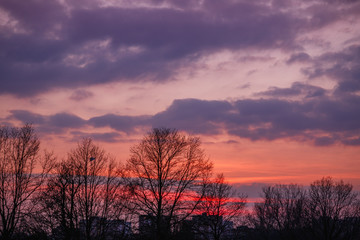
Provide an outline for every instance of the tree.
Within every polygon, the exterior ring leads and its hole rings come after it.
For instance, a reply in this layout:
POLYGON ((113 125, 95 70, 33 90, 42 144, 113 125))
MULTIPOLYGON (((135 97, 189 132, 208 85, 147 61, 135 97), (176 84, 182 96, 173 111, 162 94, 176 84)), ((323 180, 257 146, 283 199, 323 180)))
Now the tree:
POLYGON ((326 240, 335 239, 359 239, 360 214, 360 203, 356 193, 353 192, 351 184, 346 184, 342 181, 335 182, 331 177, 326 177, 312 183, 308 191, 297 185, 280 185, 270 186, 263 189, 264 197, 263 201, 254 205, 254 214, 249 218, 259 233, 263 233, 265 238, 276 239, 280 238, 285 239, 322 239, 326 240))
POLYGON ((43 157, 39 154, 40 142, 35 134, 32 125, 26 125, 20 128, 12 127, 14 128, 4 127, 0 127, 0 224, 0 233, 2 239, 11 239, 15 231, 19 229, 20 223, 31 216, 34 209, 33 201, 34 194, 45 182, 47 173, 50 172, 52 156, 46 153, 43 157), (35 172, 34 170, 37 164, 41 164, 40 172, 35 172))
POLYGON ((169 235, 172 227, 176 224, 182 221, 194 211, 204 194, 204 184, 212 171, 212 164, 206 159, 203 151, 200 147, 200 142, 198 138, 194 137, 186 136, 173 129, 161 128, 154 128, 150 133, 145 136, 141 142, 131 148, 131 155, 127 162, 126 168, 127 172, 127 182, 128 190, 131 194, 133 207, 140 214, 148 215, 154 223, 156 239, 166 239, 169 235))
POLYGON ((53 231, 54 239, 68 239, 70 240, 79 238, 79 234, 78 230, 79 226, 79 214, 77 200, 77 195, 81 185, 79 172, 75 167, 73 163, 68 160, 64 160, 56 164, 54 174, 50 177, 45 190, 39 193, 39 198, 42 204, 41 213, 39 215, 43 224, 53 231))
POLYGON ((45 218, 49 219, 50 226, 55 226, 54 234, 57 239, 78 239, 81 233, 85 239, 104 239, 108 232, 109 224, 110 220, 117 220, 123 213, 123 185, 121 181, 119 167, 117 167, 113 159, 107 155, 103 149, 93 143, 92 139, 86 138, 79 143, 77 147, 69 153, 67 159, 57 164, 55 172, 49 181, 46 190, 41 193, 45 218))
POLYGON ((100 193, 100 189, 102 186, 102 179, 98 177, 103 172, 105 165, 108 160, 108 157, 103 149, 93 143, 93 141, 89 138, 85 138, 78 144, 77 148, 71 151, 68 155, 68 160, 73 164, 79 177, 79 186, 76 198, 78 206, 79 217, 81 218, 83 227, 84 227, 86 239, 91 239, 92 235, 92 225, 93 217, 99 215, 101 210, 100 193))
POLYGON ((303 235, 298 233, 306 226, 307 213, 306 210, 306 191, 301 186, 294 184, 289 185, 280 185, 270 186, 263 188, 263 201, 259 203, 255 203, 254 208, 253 215, 250 216, 250 221, 256 229, 267 237, 271 236, 274 237, 278 235, 278 238, 287 239, 292 239, 303 238, 303 235))
POLYGON ((225 180, 223 174, 219 174, 216 178, 207 185, 204 197, 200 204, 199 210, 204 213, 198 220, 194 222, 194 230, 205 237, 209 236, 211 239, 218 240, 223 239, 226 234, 229 235, 231 229, 232 230, 234 221, 238 221, 240 216, 243 214, 246 202, 246 197, 242 195, 237 195, 229 184, 225 183, 225 180))
POLYGON ((316 239, 355 239, 356 237, 354 232, 349 230, 355 225, 359 226, 359 200, 356 193, 353 192, 353 187, 350 183, 345 183, 341 180, 337 182, 330 177, 325 177, 320 180, 314 181, 311 185, 309 191, 309 206, 310 216, 312 223, 312 231, 316 239))

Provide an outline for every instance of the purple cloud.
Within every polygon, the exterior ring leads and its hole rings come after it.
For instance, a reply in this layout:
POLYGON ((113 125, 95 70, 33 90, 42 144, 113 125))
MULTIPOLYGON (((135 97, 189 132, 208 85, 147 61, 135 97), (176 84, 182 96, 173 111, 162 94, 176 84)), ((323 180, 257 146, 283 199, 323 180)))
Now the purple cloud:
POLYGON ((153 116, 151 120, 152 126, 157 127, 166 127, 177 128, 185 130, 193 133, 210 134, 218 134, 222 127, 218 125, 220 124, 224 115, 226 116, 233 108, 229 102, 223 101, 205 101, 194 99, 184 99, 182 100, 175 100, 171 106, 168 109, 153 116))
POLYGON ((79 131, 72 131, 71 134, 73 137, 73 141, 78 142, 80 139, 85 138, 91 138, 95 140, 96 141, 112 143, 121 141, 121 134, 117 133, 119 132, 114 132, 96 133, 87 133, 79 131))
POLYGON ((307 62, 311 59, 310 55, 306 54, 308 53, 301 52, 301 53, 292 54, 288 60, 287 61, 288 64, 291 64, 297 62, 307 62))
POLYGON ((63 133, 69 129, 75 129, 83 127, 87 124, 85 120, 75 115, 67 113, 59 113, 52 115, 46 115, 36 114, 26 110, 10 110, 11 115, 7 118, 14 119, 20 121, 25 124, 26 123, 33 124, 36 128, 41 134, 63 133))
MULTIPOLYGON (((337 20, 342 19, 344 14, 337 14, 338 4, 319 5, 319 1, 309 1, 309 8, 304 10, 295 8, 299 12, 286 11, 290 4, 275 0, 271 5, 261 1, 221 1, 206 0, 201 5, 188 1, 153 1, 154 6, 166 3, 167 8, 149 7, 138 7, 133 4, 131 8, 111 6, 102 8, 93 2, 85 1, 80 4, 67 1, 65 6, 56 1, 15 1, 5 0, 0 2, 0 8, 7 13, 12 22, 16 23, 5 28, 0 35, 1 54, 0 59, 0 74, 2 78, 0 85, 0 93, 10 93, 22 97, 31 96, 58 87, 70 88, 115 81, 137 81, 146 79, 150 81, 166 81, 172 78, 178 68, 190 65, 200 57, 224 49, 236 50, 249 48, 256 49, 302 49, 296 39, 299 34, 310 29, 321 28, 337 20), (302 17, 302 11, 307 11, 311 18, 302 17)), ((305 60, 306 54, 292 56, 289 61, 305 60)), ((356 13, 351 11, 358 3, 354 4, 342 11, 348 15, 356 13)), ((344 83, 343 88, 350 88, 344 83)))
POLYGON ((353 45, 339 52, 333 52, 324 54, 315 58, 312 62, 312 66, 307 68, 303 69, 303 73, 311 79, 317 78, 323 76, 327 76, 335 80, 338 84, 336 90, 338 94, 342 94, 353 93, 360 90, 360 46, 356 45, 353 45))
MULTIPOLYGON (((95 127, 110 127, 118 132, 126 134, 149 127, 171 127, 197 134, 214 135, 226 132, 231 135, 249 139, 253 141, 260 140, 266 140, 270 141, 285 138, 292 139, 296 141, 306 141, 311 142, 318 146, 336 144, 355 145, 359 143, 360 127, 360 97, 355 95, 345 97, 339 100, 333 100, 328 97, 308 98, 301 101, 293 101, 274 99, 246 99, 233 102, 221 101, 209 101, 194 99, 175 100, 171 106, 165 110, 152 116, 123 116, 111 114, 95 117, 85 120, 71 114, 66 113, 44 116, 26 111, 12 111, 11 118, 26 122, 30 122, 41 125, 41 131, 47 133, 63 132, 68 129, 78 129, 87 125, 95 127)), ((116 135, 110 135, 108 139, 115 139, 116 135)))
POLYGON ((83 101, 81 100, 87 99, 93 96, 94 94, 92 92, 84 90, 76 90, 70 97, 71 100, 78 101, 83 101))
POLYGON ((258 96, 279 97, 302 97, 306 98, 313 97, 321 97, 325 95, 326 94, 326 90, 320 87, 314 86, 311 85, 298 82, 294 82, 290 88, 284 88, 272 87, 266 91, 257 93, 258 94, 254 94, 258 96))
POLYGON ((136 127, 144 126, 148 125, 149 121, 149 117, 147 116, 138 116, 134 117, 130 116, 121 116, 112 114, 108 114, 102 116, 94 117, 88 120, 88 124, 89 124, 95 127, 103 127, 108 126, 115 130, 120 131, 126 133, 130 133, 134 131, 136 127))
POLYGON ((360 129, 360 115, 359 111, 360 97, 354 96, 338 101, 336 101, 324 96, 319 98, 310 98, 304 101, 294 101, 271 99, 261 99, 257 100, 251 99, 240 100, 232 103, 224 101, 205 101, 193 99, 177 100, 165 111, 155 115, 152 119, 152 126, 168 126, 178 128, 190 132, 200 134, 216 134, 225 130, 231 135, 249 139, 254 141, 259 140, 272 140, 284 138, 290 138, 296 141, 308 141, 312 142, 316 145, 329 145, 337 143, 345 144, 357 142, 352 140, 359 135, 360 129), (317 133, 327 134, 328 138, 318 137, 317 133))

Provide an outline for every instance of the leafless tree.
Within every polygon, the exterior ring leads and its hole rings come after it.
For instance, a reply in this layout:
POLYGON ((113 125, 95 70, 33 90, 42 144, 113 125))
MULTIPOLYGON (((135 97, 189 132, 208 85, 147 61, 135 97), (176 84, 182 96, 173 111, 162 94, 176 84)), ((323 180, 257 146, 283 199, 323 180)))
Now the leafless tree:
POLYGON ((294 184, 288 185, 280 185, 270 186, 263 188, 263 201, 254 205, 254 211, 252 215, 250 215, 250 220, 254 227, 267 236, 279 234, 278 238, 287 239, 295 239, 304 237, 298 234, 301 229, 306 226, 306 192, 301 186, 294 184))
POLYGON ((100 188, 103 186, 102 179, 98 177, 103 173, 108 157, 103 149, 93 143, 93 142, 89 137, 81 141, 75 149, 68 154, 68 159, 74 166, 78 174, 80 183, 76 199, 78 206, 79 216, 83 222, 82 222, 85 229, 85 233, 86 239, 91 239, 92 231, 92 220, 94 216, 99 216, 101 211, 100 192, 100 188))
POLYGON ((230 235, 233 228, 233 222, 238 223, 241 217, 244 213, 246 202, 246 196, 236 193, 229 184, 225 183, 224 174, 220 174, 206 186, 205 194, 203 199, 200 204, 199 209, 203 214, 198 220, 193 223, 194 231, 202 235, 206 239, 208 238, 216 240, 223 239, 230 235))
POLYGON ((51 170, 51 154, 46 154, 43 157, 39 152, 40 146, 40 142, 35 134, 32 125, 26 125, 20 128, 1 127, 0 130, 0 233, 2 239, 10 239, 16 230, 19 229, 19 223, 31 215, 35 207, 32 203, 34 193, 45 183, 46 175, 51 170))
POLYGON ((356 193, 353 191, 353 187, 350 183, 345 183, 341 180, 339 181, 335 181, 330 177, 325 177, 312 183, 309 190, 309 205, 310 215, 312 222, 312 228, 314 236, 318 239, 356 239, 359 235, 355 236, 355 233, 348 229, 356 224, 359 225, 359 200, 356 193))
POLYGON ((150 133, 145 136, 141 142, 131 148, 131 157, 128 159, 126 168, 128 176, 126 177, 128 189, 132 196, 132 204, 139 214, 144 214, 154 217, 155 227, 155 235, 156 239, 166 239, 171 230, 172 226, 182 221, 191 214, 202 199, 204 194, 204 183, 209 176, 212 169, 212 164, 206 159, 203 151, 200 147, 200 142, 198 138, 184 135, 173 129, 161 128, 155 128, 150 133))
POLYGON ((334 239, 357 239, 359 236, 359 209, 359 200, 354 192, 351 184, 346 184, 342 181, 335 182, 331 177, 326 177, 312 183, 307 192, 297 185, 277 185, 264 188, 264 201, 260 203, 256 203, 254 209, 254 213, 251 218, 252 222, 258 230, 262 230, 266 236, 271 236, 272 238, 293 239, 301 239, 305 238, 310 239, 323 239, 327 240, 334 239))
POLYGON ((42 205, 41 212, 39 215, 43 224, 53 231, 53 233, 56 239, 78 239, 79 235, 78 231, 79 225, 79 211, 77 201, 77 195, 81 185, 81 181, 78 169, 76 169, 73 163, 67 160, 65 160, 58 163, 53 174, 49 179, 46 187, 44 191, 39 192, 39 197, 41 200, 42 205))
POLYGON ((57 164, 56 170, 48 183, 46 190, 41 193, 43 205, 43 213, 51 226, 55 226, 54 233, 54 237, 61 239, 79 239, 80 233, 84 239, 104 239, 107 234, 109 220, 115 220, 120 218, 124 215, 123 196, 123 185, 121 181, 120 169, 115 163, 115 161, 90 139, 86 138, 81 141, 76 148, 69 153, 67 159, 57 164))
POLYGON ((112 235, 116 239, 124 239, 127 237, 127 233, 131 231, 130 226, 124 225, 120 232, 118 228, 115 233, 113 231, 111 221, 107 221, 110 220, 115 221, 122 220, 128 222, 133 221, 134 212, 128 211, 127 202, 128 198, 128 194, 122 178, 123 174, 121 166, 117 166, 112 159, 108 164, 103 181, 103 187, 99 190, 100 196, 102 202, 99 215, 98 215, 103 222, 101 222, 97 235, 97 239, 109 239, 112 235))

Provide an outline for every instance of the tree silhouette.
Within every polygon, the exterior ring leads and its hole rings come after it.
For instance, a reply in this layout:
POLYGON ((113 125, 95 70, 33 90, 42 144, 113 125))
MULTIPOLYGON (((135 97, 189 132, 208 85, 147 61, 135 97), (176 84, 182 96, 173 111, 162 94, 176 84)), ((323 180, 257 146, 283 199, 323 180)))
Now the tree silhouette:
POLYGON ((128 189, 132 196, 132 203, 135 210, 140 214, 144 214, 149 216, 149 221, 153 222, 155 230, 153 233, 156 239, 164 239, 168 238, 172 228, 176 224, 182 221, 194 211, 204 194, 204 184, 212 171, 212 165, 205 157, 198 138, 186 136, 173 129, 161 128, 155 128, 150 133, 145 136, 141 142, 131 148, 131 156, 127 163, 126 169, 128 174, 126 178, 128 189))
POLYGON ((102 172, 108 159, 108 157, 103 149, 95 145, 91 139, 86 138, 79 143, 76 149, 72 150, 68 155, 69 161, 74 164, 76 171, 78 171, 80 184, 77 195, 77 199, 79 210, 79 215, 84 224, 85 232, 85 236, 87 240, 91 239, 92 231, 92 217, 98 216, 101 210, 100 205, 101 206, 99 192, 102 185, 102 179, 98 177, 102 172))
POLYGON ((353 237, 360 237, 357 231, 356 235, 352 226, 356 225, 359 228, 359 199, 357 199, 357 194, 353 192, 353 185, 344 183, 342 180, 337 182, 330 177, 325 177, 320 180, 314 181, 311 185, 309 191, 309 207, 311 220, 313 225, 312 228, 312 232, 315 238, 320 239, 353 239, 353 237))
POLYGON ((79 143, 77 147, 68 154, 68 158, 57 165, 55 174, 49 179, 46 191, 42 192, 41 196, 43 204, 43 208, 45 217, 52 226, 57 226, 53 230, 55 239, 79 239, 81 235, 85 239, 104 239, 108 234, 110 219, 114 221, 119 219, 124 214, 123 195, 123 187, 120 171, 113 160, 99 146, 95 145, 91 139, 85 138, 79 143))
POLYGON ((306 206, 306 191, 301 186, 294 184, 288 185, 276 185, 263 188, 263 202, 255 203, 253 215, 250 215, 250 221, 258 231, 257 234, 263 234, 266 238, 271 236, 275 239, 302 239, 304 236, 298 233, 306 226, 307 215, 306 206))
POLYGON ((46 189, 39 194, 42 204, 42 212, 41 217, 44 224, 53 231, 55 239, 68 239, 70 240, 79 238, 79 218, 80 220, 77 198, 78 191, 81 185, 79 172, 75 167, 73 163, 67 160, 64 160, 56 165, 53 175, 49 179, 46 189))
POLYGON ((44 183, 46 178, 46 174, 51 170, 51 154, 46 154, 42 158, 39 153, 40 146, 40 142, 35 134, 32 125, 26 125, 20 128, 15 128, 1 127, 0 130, 0 229, 1 239, 11 239, 15 231, 20 229, 20 224, 30 217, 35 208, 33 200, 34 194, 44 183), (40 172, 35 173, 34 170, 38 163, 42 163, 40 172))
POLYGON ((195 232, 207 238, 218 240, 223 239, 225 235, 230 235, 233 228, 234 221, 238 222, 240 217, 244 212, 246 201, 246 197, 242 195, 237 195, 229 184, 225 183, 224 174, 220 174, 206 186, 204 197, 198 209, 204 213, 198 220, 193 223, 195 232))
POLYGON ((293 184, 289 185, 281 185, 269 186, 263 189, 264 197, 263 201, 254 205, 254 214, 249 217, 250 221, 257 230, 254 237, 262 237, 266 239, 322 239, 326 240, 335 239, 357 239, 360 237, 359 233, 360 221, 360 202, 351 184, 345 184, 342 180, 337 182, 330 177, 325 177, 320 180, 314 181, 310 186, 309 190, 305 191, 302 187, 293 184))

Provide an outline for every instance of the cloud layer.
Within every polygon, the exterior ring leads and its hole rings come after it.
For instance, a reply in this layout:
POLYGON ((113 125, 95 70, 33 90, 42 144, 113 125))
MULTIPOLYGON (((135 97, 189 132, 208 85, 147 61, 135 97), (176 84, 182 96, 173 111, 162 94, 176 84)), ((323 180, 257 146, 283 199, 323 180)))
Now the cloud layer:
MULTIPOLYGON (((306 35, 317 31, 321 31, 340 22, 352 23, 359 19, 360 1, 327 1, 323 0, 289 1, 278 0, 268 1, 219 1, 215 0, 193 1, 128 1, 117 4, 105 1, 63 1, 29 0, 25 1, 3 0, 0 4, 0 95, 10 94, 20 98, 33 97, 57 88, 74 89, 70 99, 80 104, 95 95, 85 87, 113 82, 163 82, 174 81, 181 68, 190 68, 207 56, 225 50, 232 52, 277 50, 288 58, 271 62, 275 65, 280 61, 287 67, 301 66, 302 79, 290 79, 287 87, 274 86, 266 90, 253 93, 251 98, 238 98, 231 100, 202 100, 194 98, 175 99, 167 109, 152 115, 134 116, 108 113, 84 119, 74 113, 66 112, 44 115, 18 107, 14 108, 4 121, 16 120, 35 124, 41 133, 59 134, 68 133, 74 136, 92 136, 103 141, 112 142, 118 140, 122 134, 132 134, 143 128, 167 126, 197 134, 210 135, 226 134, 255 141, 262 140, 291 139, 297 141, 310 142, 318 146, 326 146, 334 144, 360 145, 360 45, 358 36, 341 43, 341 47, 324 51, 312 52, 308 46, 321 45, 324 50, 328 43, 306 35), (111 132, 89 134, 81 130, 86 127, 111 129, 111 132), (324 78, 334 84, 332 89, 321 87, 315 82, 324 78)), ((250 87, 251 83, 239 83, 243 88, 250 87)), ((233 61, 253 57, 245 55, 233 61)), ((257 68, 249 72, 257 75, 257 68)))
MULTIPOLYGON (((152 116, 125 116, 110 114, 91 118, 86 120, 71 114, 63 113, 47 116, 36 114, 23 110, 13 110, 9 118, 41 126, 40 131, 51 133, 77 129, 88 126, 95 127, 109 127, 115 131, 108 136, 111 141, 116 134, 123 133, 130 134, 147 127, 170 127, 196 134, 209 135, 214 135, 226 132, 230 135, 249 139, 253 141, 260 140, 292 139, 298 141, 310 142, 316 145, 323 146, 335 144, 354 145, 360 145, 360 114, 359 110, 360 96, 351 96, 337 100, 326 97, 313 96, 305 101, 292 101, 276 99, 248 99, 231 102, 225 101, 209 101, 194 99, 175 100, 167 109, 152 116)), ((295 84, 291 89, 282 89, 283 92, 298 94, 299 86, 295 84)), ((307 89, 319 91, 316 87, 306 86, 307 89)), ((269 91, 274 95, 274 89, 269 91)))
MULTIPOLYGON (((301 43, 297 39, 303 32, 322 28, 339 20, 349 19, 356 14, 359 4, 355 1, 303 1, 303 7, 298 7, 298 1, 222 1, 206 0, 199 4, 189 1, 148 1, 118 5, 97 1, 64 1, 29 0, 25 3, 21 1, 3 0, 0 4, 2 22, 0 36, 0 73, 1 77, 0 94, 8 93, 23 97, 30 96, 56 88, 70 88, 117 81, 169 81, 181 66, 190 66, 202 56, 224 49, 234 50, 249 49, 302 49, 301 43)), ((348 73, 338 65, 331 69, 308 69, 307 73, 312 76, 323 74, 331 74, 338 77, 348 73)), ((353 86, 359 86, 358 82, 350 80, 341 81, 341 90, 348 90, 353 86)), ((305 53, 292 56, 289 62, 309 60, 310 56, 305 53)), ((323 56, 325 61, 330 61, 338 55, 323 56)))

